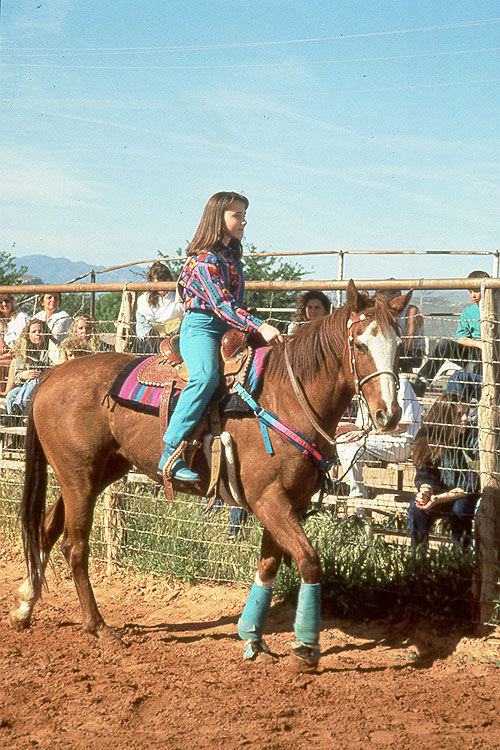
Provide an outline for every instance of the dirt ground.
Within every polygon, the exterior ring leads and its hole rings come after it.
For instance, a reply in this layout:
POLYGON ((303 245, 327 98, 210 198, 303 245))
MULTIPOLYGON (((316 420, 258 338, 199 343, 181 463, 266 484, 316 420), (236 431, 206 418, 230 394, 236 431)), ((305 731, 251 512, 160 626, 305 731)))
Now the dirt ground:
POLYGON ((500 744, 500 633, 494 631, 488 638, 472 639, 458 632, 439 638, 430 627, 376 622, 363 625, 325 618, 321 638, 322 657, 318 674, 297 674, 291 670, 288 643, 292 638, 293 609, 278 602, 271 610, 266 639, 273 653, 252 663, 242 661, 243 646, 236 633, 237 622, 248 591, 232 586, 185 586, 149 577, 118 573, 109 577, 97 568, 91 572, 97 599, 105 619, 121 633, 124 643, 105 644, 79 630, 79 606, 71 579, 62 566, 48 572, 49 591, 37 607, 32 629, 18 633, 8 627, 5 620, 24 572, 20 551, 0 550, 0 747, 81 750, 135 748, 183 750, 213 748, 256 748, 260 750, 292 750, 306 748, 362 748, 383 747, 414 750, 446 748, 497 748, 500 744))

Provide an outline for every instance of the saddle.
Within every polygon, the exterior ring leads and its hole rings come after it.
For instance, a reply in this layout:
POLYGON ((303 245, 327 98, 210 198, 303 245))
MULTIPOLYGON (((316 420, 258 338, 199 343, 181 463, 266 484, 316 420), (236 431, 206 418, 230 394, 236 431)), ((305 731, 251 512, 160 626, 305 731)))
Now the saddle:
MULTIPOLYGON (((166 337, 161 341, 159 354, 153 358, 149 358, 137 374, 138 382, 146 386, 162 387, 163 391, 159 405, 160 427, 163 433, 167 430, 172 393, 182 391, 189 381, 189 374, 185 363, 178 349, 179 335, 166 337)), ((251 363, 254 349, 248 342, 248 334, 231 328, 222 338, 220 356, 221 365, 220 369, 224 379, 226 388, 230 393, 234 391, 234 384, 238 382, 243 383, 251 363)), ((221 455, 221 447, 220 443, 221 425, 218 404, 210 404, 206 413, 193 432, 189 441, 184 441, 183 449, 188 448, 197 450, 201 445, 201 437, 209 428, 213 435, 211 476, 208 496, 216 487, 220 471, 221 455)), ((170 478, 164 475, 164 485, 167 499, 173 500, 173 490, 170 478)))

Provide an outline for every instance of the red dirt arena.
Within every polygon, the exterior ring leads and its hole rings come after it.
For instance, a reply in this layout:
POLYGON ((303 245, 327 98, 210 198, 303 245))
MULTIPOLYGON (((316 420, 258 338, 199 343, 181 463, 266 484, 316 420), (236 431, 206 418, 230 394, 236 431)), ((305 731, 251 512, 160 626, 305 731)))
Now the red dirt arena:
POLYGON ((265 637, 273 653, 250 663, 241 661, 243 647, 235 631, 248 591, 238 586, 189 586, 144 575, 119 573, 106 577, 97 565, 91 570, 96 596, 107 623, 118 628, 124 643, 104 643, 79 631, 79 604, 67 569, 57 560, 47 573, 49 587, 35 611, 33 628, 19 633, 7 627, 7 615, 25 571, 20 549, 0 549, 0 665, 0 748, 52 750, 165 749, 172 750, 253 748, 257 750, 301 750, 307 748, 393 748, 415 750, 450 748, 497 748, 500 744, 500 632, 494 632, 486 639, 472 639, 460 632, 438 635, 429 624, 409 625, 385 621, 362 624, 324 618, 321 639, 322 657, 318 674, 295 674, 290 667, 288 640, 292 640, 293 609, 280 603, 273 605, 265 637))

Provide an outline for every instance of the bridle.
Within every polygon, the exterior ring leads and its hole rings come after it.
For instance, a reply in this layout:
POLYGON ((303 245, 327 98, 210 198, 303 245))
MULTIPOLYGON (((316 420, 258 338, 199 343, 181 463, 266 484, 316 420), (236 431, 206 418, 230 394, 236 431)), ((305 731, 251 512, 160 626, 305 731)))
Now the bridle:
MULTIPOLYGON (((399 390, 399 379, 396 373, 392 370, 378 370, 371 373, 359 380, 356 357, 354 346, 353 326, 365 320, 368 316, 363 313, 359 314, 351 314, 347 322, 347 333, 344 352, 349 348, 350 358, 350 369, 353 376, 354 386, 356 395, 364 397, 362 390, 363 386, 369 381, 374 378, 383 375, 388 375, 393 378, 395 385, 396 391, 399 390)), ((286 339, 285 341, 284 348, 285 361, 289 377, 294 391, 297 397, 303 411, 312 425, 329 444, 334 445, 336 441, 327 434, 319 425, 305 398, 301 387, 297 381, 293 372, 289 358, 286 339)))

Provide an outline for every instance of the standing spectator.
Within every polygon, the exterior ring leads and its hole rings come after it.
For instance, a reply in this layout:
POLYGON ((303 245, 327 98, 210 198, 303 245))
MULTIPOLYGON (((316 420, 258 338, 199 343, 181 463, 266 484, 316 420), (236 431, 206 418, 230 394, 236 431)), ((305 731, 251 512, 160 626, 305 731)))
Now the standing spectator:
MULTIPOLYGON (((479 305, 481 298, 481 291, 470 289, 468 293, 473 304, 463 310, 459 319, 455 340, 441 339, 437 342, 432 354, 418 373, 414 386, 415 391, 419 396, 423 395, 429 382, 433 380, 442 365, 446 359, 462 364, 469 362, 475 374, 481 374, 481 361, 482 349, 480 315, 479 305)), ((479 270, 470 273, 467 278, 489 278, 489 273, 479 270)))
POLYGON ((19 309, 12 294, 0 294, 0 361, 9 361, 12 357, 12 348, 29 319, 28 315, 19 309))
POLYGON ((48 346, 51 337, 47 324, 39 319, 32 318, 25 326, 13 350, 14 358, 11 363, 6 391, 6 397, 7 413, 12 414, 23 414, 26 408, 31 395, 38 382, 42 372, 50 366, 48 346))
POLYGON ((477 408, 475 404, 480 398, 480 376, 460 370, 451 376, 444 392, 432 405, 416 437, 413 453, 413 461, 416 469, 415 482, 417 493, 415 498, 411 500, 409 508, 409 526, 412 546, 414 550, 420 545, 427 545, 429 532, 435 520, 444 517, 450 520, 454 547, 462 543, 467 547, 471 542, 474 511, 480 494, 480 484, 477 464, 478 454, 478 439, 476 423, 477 408))
POLYGON ((332 305, 330 299, 322 291, 309 291, 302 294, 297 298, 296 305, 296 311, 293 319, 288 328, 288 333, 290 334, 303 324, 330 314, 332 305))
POLYGON ((72 323, 72 319, 66 311, 60 308, 61 300, 61 296, 59 292, 41 293, 38 301, 42 309, 34 316, 36 319, 44 321, 47 325, 54 341, 59 345, 67 334, 72 323))
MULTIPOLYGON (((410 301, 399 317, 399 321, 403 345, 399 360, 399 368, 401 372, 407 373, 411 373, 413 369, 420 366, 423 360, 425 353, 425 339, 423 333, 423 318, 417 306, 410 301)), ((401 290, 397 289, 385 289, 383 290, 377 290, 376 293, 390 299, 401 295, 401 290)))
POLYGON ((350 426, 342 422, 341 434, 337 433, 338 437, 336 445, 338 457, 341 463, 344 475, 343 479, 350 487, 349 497, 351 500, 355 498, 365 499, 369 497, 370 493, 363 480, 362 460, 377 460, 393 462, 404 462, 410 457, 413 440, 418 432, 421 420, 421 410, 418 401, 407 377, 400 375, 400 385, 398 393, 398 402, 403 412, 399 425, 392 433, 382 434, 370 429, 371 421, 365 402, 361 400, 355 424, 350 426))
MULTIPOLYGON (((175 300, 175 293, 171 291, 152 291, 142 294, 138 299, 136 317, 136 331, 138 342, 143 350, 150 350, 157 351, 159 339, 166 335, 166 328, 165 324, 178 319, 179 326, 184 312, 182 303, 175 300)), ((146 275, 146 280, 150 282, 173 281, 171 272, 164 263, 157 261, 152 264, 146 275)))

